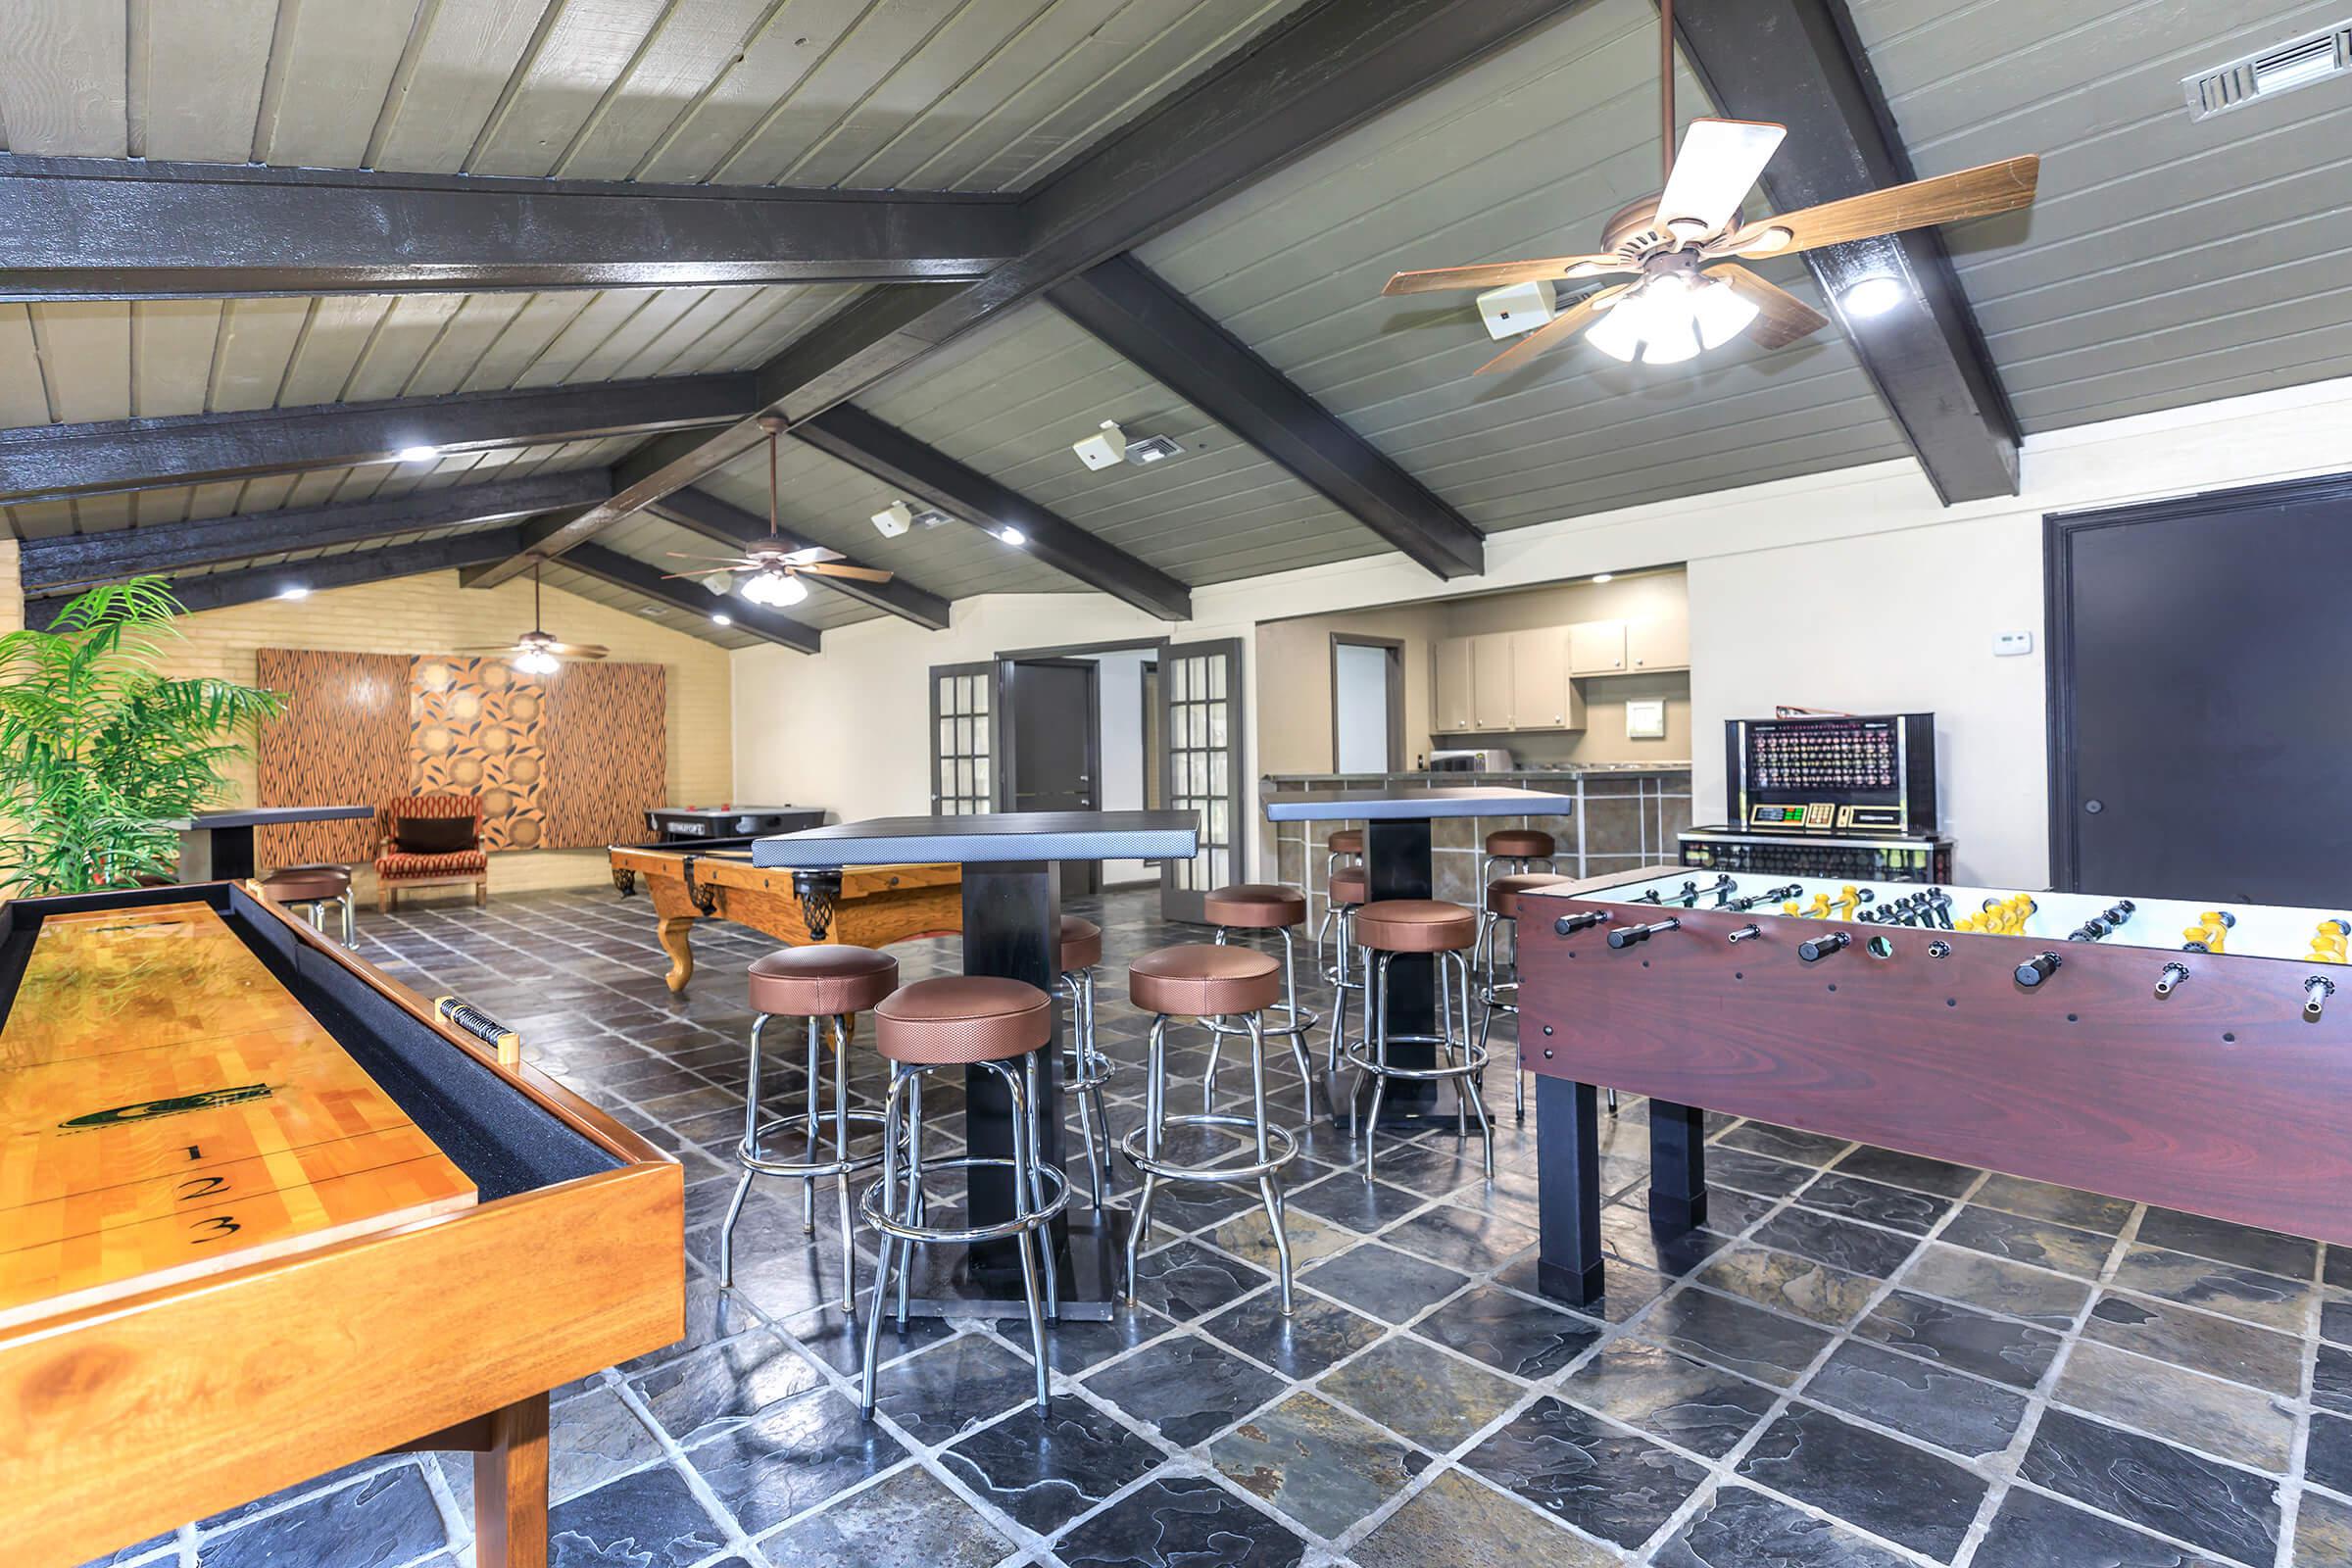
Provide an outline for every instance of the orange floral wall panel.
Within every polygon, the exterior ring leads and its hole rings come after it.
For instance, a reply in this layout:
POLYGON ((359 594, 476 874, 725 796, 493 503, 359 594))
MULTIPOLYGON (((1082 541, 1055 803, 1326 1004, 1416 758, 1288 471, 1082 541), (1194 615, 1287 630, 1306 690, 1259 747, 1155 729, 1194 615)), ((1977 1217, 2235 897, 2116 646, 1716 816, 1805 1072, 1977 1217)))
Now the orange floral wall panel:
POLYGON ((666 752, 666 668, 651 663, 570 663, 547 682, 548 706, 547 749, 556 765, 547 795, 547 842, 550 848, 591 847, 643 840, 645 810, 667 804, 666 752))
POLYGON ((410 785, 416 793, 471 793, 482 798, 482 847, 491 851, 540 848, 547 843, 544 794, 548 781, 550 754, 547 745, 548 684, 518 673, 502 658, 427 656, 416 658, 411 692, 410 785))
MULTIPOLYGON (((286 712, 262 726, 256 750, 257 801, 264 806, 376 804, 410 791, 410 657, 265 648, 258 650, 258 684, 288 695, 286 712)), ((270 826, 259 831, 256 852, 264 868, 312 861, 355 863, 371 852, 372 824, 364 820, 270 826)))

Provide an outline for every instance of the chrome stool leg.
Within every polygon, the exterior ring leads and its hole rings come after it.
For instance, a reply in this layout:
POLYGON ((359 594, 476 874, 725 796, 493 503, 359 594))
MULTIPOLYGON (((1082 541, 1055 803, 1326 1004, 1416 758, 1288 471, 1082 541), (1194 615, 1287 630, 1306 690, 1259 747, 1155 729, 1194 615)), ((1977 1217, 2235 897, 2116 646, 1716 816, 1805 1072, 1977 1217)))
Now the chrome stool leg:
POLYGON ((1365 1179, 1370 1180, 1375 1172, 1378 1117, 1388 1080, 1393 1078, 1421 1081, 1450 1078, 1457 1081, 1457 1139, 1468 1136, 1468 1118, 1475 1113, 1484 1142, 1483 1167, 1489 1179, 1495 1171, 1492 1125, 1477 1085, 1489 1062, 1486 1047, 1472 1032, 1470 1006, 1474 983, 1467 950, 1457 949, 1429 955, 1437 965, 1439 983, 1433 1034, 1393 1034, 1389 1018, 1389 972, 1396 954, 1381 952, 1370 956, 1370 981, 1376 996, 1368 1004, 1372 1020, 1370 1039, 1348 1042, 1347 1058, 1375 1081, 1368 1129, 1363 1135, 1365 1179), (1441 1058, 1429 1067, 1402 1067, 1390 1061, 1389 1048, 1393 1043, 1434 1046, 1441 1058))
POLYGON ((1102 1090, 1116 1065, 1099 1050, 1095 1029, 1095 973, 1092 967, 1058 975, 1058 987, 1071 1003, 1073 1038, 1065 1049, 1071 1069, 1063 1085, 1077 1102, 1087 1157, 1090 1206, 1100 1211, 1113 1189, 1113 1168, 1104 1155, 1110 1128, 1102 1090))
MULTIPOLYGON (((1312 1117, 1313 1070, 1305 1036, 1324 1021, 1320 1014, 1300 1007, 1297 983, 1295 941, 1291 927, 1279 928, 1284 950, 1283 969, 1285 984, 1283 1000, 1265 1010, 1281 1012, 1282 1023, 1264 1024, 1262 1013, 1255 1015, 1262 1035, 1287 1040, 1302 1082, 1302 1109, 1312 1117)), ((1202 1086, 1202 1111, 1214 1110, 1214 1085, 1224 1036, 1249 1032, 1245 1029, 1212 1017, 1199 1020, 1210 1036, 1210 1050, 1202 1086)), ((1215 930, 1214 946, 1229 946, 1229 927, 1220 926, 1215 930)))
POLYGON ((821 1099, 823 1080, 816 1063, 820 1019, 807 1019, 810 1069, 805 1086, 807 1100, 801 1115, 761 1120, 760 1107, 765 1027, 776 1014, 760 1013, 752 1029, 746 1089, 745 1131, 736 1152, 742 1170, 720 1233, 719 1281, 721 1288, 732 1287, 733 1234, 756 1176, 794 1177, 803 1183, 805 1231, 813 1231, 815 1187, 828 1176, 838 1183, 844 1279, 841 1304, 845 1313, 855 1313, 855 1229, 850 1191, 851 1176, 883 1163, 882 1152, 853 1156, 849 1145, 852 1125, 881 1127, 887 1118, 876 1111, 850 1109, 848 1088, 848 1025, 843 1017, 833 1017, 834 1049, 832 1134, 829 1157, 823 1147, 821 1099), (794 1122, 805 1139, 800 1160, 780 1160, 765 1152, 765 1139, 794 1122))
POLYGON ((1038 1157, 1037 1106, 1026 1086, 1035 1073, 1035 1052, 1022 1071, 1000 1059, 979 1063, 1004 1082, 1011 1105, 1012 1152, 1009 1158, 964 1155, 924 1163, 921 1151, 920 1080, 941 1067, 895 1062, 885 1112, 884 1175, 865 1192, 860 1207, 865 1219, 883 1237, 860 1374, 860 1408, 870 1418, 877 1404, 880 1326, 896 1271, 899 1310, 903 1324, 913 1246, 932 1242, 960 1244, 1017 1239, 1035 1370, 1035 1406, 1050 1409, 1050 1372, 1044 1335, 1046 1304, 1053 1288, 1047 1228, 1067 1206, 1071 1193, 1066 1176, 1038 1157), (951 1228, 929 1226, 924 1217, 921 1174, 925 1169, 1004 1170, 1011 1179, 1015 1215, 1002 1222, 951 1228), (907 1180, 902 1188, 896 1172, 903 1124, 907 1180), (1040 1250, 1048 1260, 1046 1287, 1041 1291, 1040 1250))
POLYGON ((1254 1184, 1265 1205, 1280 1263, 1282 1311, 1287 1317, 1293 1310, 1291 1255, 1277 1173, 1298 1155, 1297 1138, 1287 1129, 1273 1124, 1266 1113, 1264 1082, 1265 1031, 1258 1013, 1248 1013, 1240 1025, 1226 1024, 1226 1032, 1245 1035, 1250 1039, 1254 1109, 1250 1116, 1208 1112, 1173 1116, 1166 1114, 1166 1030, 1170 1015, 1155 1013, 1151 1029, 1145 1123, 1122 1139, 1121 1150, 1146 1177, 1128 1243, 1126 1300, 1136 1301, 1152 1201, 1161 1181, 1254 1184), (1250 1135, 1254 1158, 1250 1163, 1188 1166, 1171 1163, 1163 1153, 1164 1132, 1172 1126, 1222 1130, 1250 1135))

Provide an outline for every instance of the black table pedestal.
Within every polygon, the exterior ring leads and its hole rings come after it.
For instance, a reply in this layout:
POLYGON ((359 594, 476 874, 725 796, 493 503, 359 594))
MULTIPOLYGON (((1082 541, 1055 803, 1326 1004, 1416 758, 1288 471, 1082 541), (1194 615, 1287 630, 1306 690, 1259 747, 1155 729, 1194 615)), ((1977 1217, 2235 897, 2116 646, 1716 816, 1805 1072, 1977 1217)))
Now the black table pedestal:
MULTIPOLYGON (((1594 1087, 1541 1073, 1536 1077, 1538 1129, 1540 1231, 1537 1282, 1541 1293, 1573 1307, 1589 1307, 1605 1294, 1605 1274, 1600 1228, 1599 1136, 1594 1087)), ((1648 1102, 1651 1173, 1648 1218, 1660 1237, 1684 1233, 1704 1223, 1708 1206, 1703 1165, 1704 1111, 1697 1107, 1654 1100, 1648 1102)))
MULTIPOLYGON (((1367 822, 1365 862, 1369 900, 1425 900, 1433 897, 1432 824, 1429 818, 1377 818, 1367 822)), ((1428 955, 1398 955, 1390 961, 1388 1022, 1392 1034, 1437 1034, 1436 959, 1428 955)), ((1396 1079, 1390 1082, 1381 1105, 1380 1128, 1392 1131, 1413 1131, 1434 1125, 1456 1126, 1458 1094, 1451 1080, 1396 1079)), ((1327 1085, 1327 1104, 1336 1124, 1348 1126, 1352 1111, 1367 1109, 1373 1087, 1368 1075, 1358 1075, 1343 1061, 1339 1072, 1327 1085)), ((1396 1066, 1426 1068, 1437 1064, 1437 1049, 1430 1044, 1392 1044, 1388 1056, 1396 1066)), ((1362 1005, 1350 1008, 1350 1032, 1369 1041, 1373 1033, 1369 988, 1355 998, 1362 1005)), ((1474 1116, 1467 1123, 1474 1137, 1478 1126, 1474 1116)), ((1473 1027, 1479 1022, 1475 1005, 1470 1013, 1473 1027)))

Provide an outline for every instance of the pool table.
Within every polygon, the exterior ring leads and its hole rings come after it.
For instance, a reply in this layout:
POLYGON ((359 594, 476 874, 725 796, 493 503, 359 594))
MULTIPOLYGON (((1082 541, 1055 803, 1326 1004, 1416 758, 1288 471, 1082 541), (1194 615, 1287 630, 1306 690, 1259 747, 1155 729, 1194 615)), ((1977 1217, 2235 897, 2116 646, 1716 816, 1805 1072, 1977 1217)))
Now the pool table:
POLYGON ((872 947, 918 937, 958 933, 962 928, 961 870, 956 864, 909 864, 856 867, 840 873, 838 887, 805 899, 792 871, 755 868, 751 855, 752 837, 708 840, 694 845, 662 844, 609 847, 613 886, 625 897, 645 886, 658 918, 658 937, 672 965, 664 978, 671 993, 683 992, 694 972, 690 934, 699 919, 732 919, 792 946, 825 943, 872 947))

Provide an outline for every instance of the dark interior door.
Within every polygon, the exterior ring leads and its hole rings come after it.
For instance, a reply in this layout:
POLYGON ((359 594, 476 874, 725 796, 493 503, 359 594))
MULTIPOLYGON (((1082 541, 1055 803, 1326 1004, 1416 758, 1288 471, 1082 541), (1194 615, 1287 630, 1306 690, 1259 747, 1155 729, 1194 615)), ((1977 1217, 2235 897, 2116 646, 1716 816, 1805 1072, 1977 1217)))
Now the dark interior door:
MULTIPOLYGON (((1099 665, 1088 660, 1038 659, 1006 662, 1004 672, 1012 738, 1009 761, 1010 809, 1018 811, 1100 810, 1100 751, 1099 665)), ((1061 893, 1066 897, 1099 891, 1100 862, 1062 861, 1061 893)))
POLYGON ((2341 902, 2352 863, 2352 818, 2328 807, 2352 767, 2352 706, 2344 702, 2345 584, 2352 584, 2352 479, 2336 478, 2048 519, 2053 885, 2067 891, 2328 906, 2341 902))

